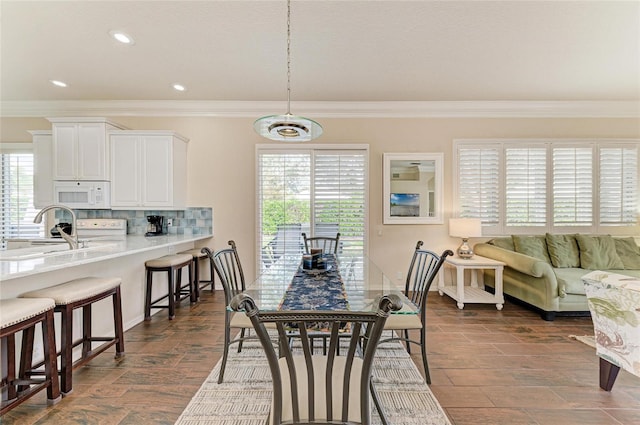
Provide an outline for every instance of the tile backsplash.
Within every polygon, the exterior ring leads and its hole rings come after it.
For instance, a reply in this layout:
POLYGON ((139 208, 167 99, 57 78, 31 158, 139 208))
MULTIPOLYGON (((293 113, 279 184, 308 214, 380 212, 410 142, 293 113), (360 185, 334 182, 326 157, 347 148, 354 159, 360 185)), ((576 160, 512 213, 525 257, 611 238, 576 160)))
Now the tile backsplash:
MULTIPOLYGON (((213 234, 213 212, 212 208, 202 207, 194 207, 183 210, 86 210, 74 210, 78 219, 95 218, 118 218, 127 220, 127 234, 136 235, 143 235, 147 230, 147 215, 159 215, 164 216, 164 232, 171 234, 213 234), (167 227, 167 219, 172 219, 174 224, 170 227, 167 227)), ((59 222, 70 221, 70 217, 68 213, 63 210, 56 210, 55 217, 59 222)))

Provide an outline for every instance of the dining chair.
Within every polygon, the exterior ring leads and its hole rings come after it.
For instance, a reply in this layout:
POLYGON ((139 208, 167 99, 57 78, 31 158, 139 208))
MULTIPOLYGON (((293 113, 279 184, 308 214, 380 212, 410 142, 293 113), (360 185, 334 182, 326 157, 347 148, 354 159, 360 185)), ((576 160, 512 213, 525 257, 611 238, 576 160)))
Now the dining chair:
MULTIPOLYGON (((238 312, 243 311, 251 321, 265 352, 271 373, 273 385, 272 404, 269 423, 275 425, 286 424, 325 425, 337 424, 352 425, 370 425, 370 396, 376 396, 371 382, 372 363, 379 340, 389 313, 401 309, 402 303, 396 295, 383 296, 380 300, 377 311, 363 312, 336 310, 309 310, 305 311, 285 310, 263 312, 258 309, 253 299, 244 293, 232 299, 231 308, 238 312), (330 348, 326 355, 312 352, 306 326, 318 322, 327 323, 330 330, 330 348), (265 324, 274 324, 278 330, 280 354, 276 352, 265 324), (291 329, 300 336, 292 347, 288 343, 291 329), (345 355, 336 355, 336 348, 339 343, 345 344, 347 351, 345 355), (351 337, 348 341, 340 337, 347 323, 351 337), (361 337, 366 342, 360 345, 361 337)), ((379 403, 374 398, 375 405, 379 408, 379 403)))
POLYGON ((325 236, 321 236, 307 237, 306 233, 303 232, 302 235, 305 249, 305 253, 309 254, 311 252, 311 248, 322 248, 324 253, 330 253, 337 254, 339 249, 340 241, 340 233, 338 232, 335 237, 325 236))
POLYGON ((453 255, 452 250, 446 250, 439 256, 432 251, 421 249, 424 241, 418 241, 408 270, 404 293, 418 308, 418 314, 396 314, 391 316, 385 325, 385 331, 392 331, 392 336, 383 338, 380 343, 391 341, 405 341, 407 352, 411 353, 410 344, 420 345, 426 383, 431 384, 427 359, 426 338, 426 311, 427 297, 430 287, 447 257, 453 255), (420 334, 419 339, 412 339, 409 334, 410 330, 417 330, 420 334))
POLYGON ((221 281, 225 296, 225 314, 224 347, 223 357, 218 379, 218 383, 223 383, 224 375, 230 345, 238 343, 238 352, 241 351, 243 341, 256 338, 255 336, 246 334, 247 330, 252 328, 252 324, 244 314, 237 314, 226 308, 230 303, 234 296, 245 291, 246 288, 244 275, 238 254, 235 242, 231 239, 228 243, 230 248, 219 250, 214 253, 207 247, 202 248, 202 252, 206 254, 209 258, 213 268, 221 281), (239 336, 231 340, 231 329, 240 329, 239 336))

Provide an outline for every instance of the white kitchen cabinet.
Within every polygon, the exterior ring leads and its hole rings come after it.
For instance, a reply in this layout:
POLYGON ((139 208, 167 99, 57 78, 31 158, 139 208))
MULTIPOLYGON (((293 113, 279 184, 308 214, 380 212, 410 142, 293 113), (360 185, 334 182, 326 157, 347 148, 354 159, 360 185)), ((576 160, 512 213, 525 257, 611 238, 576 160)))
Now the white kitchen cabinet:
POLYGON ((110 180, 109 151, 107 133, 111 130, 124 129, 124 127, 101 118, 48 118, 52 122, 53 142, 53 180, 97 180, 106 181, 110 180))
POLYGON ((32 136, 32 140, 34 160, 34 207, 41 208, 54 203, 52 161, 52 154, 53 150, 52 143, 52 132, 47 130, 34 130, 29 132, 32 136))
POLYGON ((187 157, 187 139, 171 131, 140 131, 129 130, 110 132, 109 139, 111 154, 111 209, 184 209, 186 205, 187 157))

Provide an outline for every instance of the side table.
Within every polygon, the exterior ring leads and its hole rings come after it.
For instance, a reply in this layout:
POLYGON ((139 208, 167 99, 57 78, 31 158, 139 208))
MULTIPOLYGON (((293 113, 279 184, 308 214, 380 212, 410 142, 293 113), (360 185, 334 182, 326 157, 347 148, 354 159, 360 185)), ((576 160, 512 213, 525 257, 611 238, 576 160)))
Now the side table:
POLYGON ((469 259, 463 259, 459 257, 446 257, 444 265, 439 274, 438 291, 441 296, 446 294, 457 301, 457 305, 459 309, 463 309, 465 303, 483 303, 496 304, 497 310, 502 310, 504 304, 503 287, 503 270, 505 263, 476 255, 469 259), (491 269, 495 271, 495 293, 492 294, 484 290, 484 285, 481 281, 482 277, 480 270, 491 269), (448 265, 456 269, 456 282, 451 285, 445 285, 444 275, 448 265), (471 277, 470 286, 465 285, 464 277, 466 269, 470 270, 471 277), (477 278, 480 273, 480 279, 477 278))

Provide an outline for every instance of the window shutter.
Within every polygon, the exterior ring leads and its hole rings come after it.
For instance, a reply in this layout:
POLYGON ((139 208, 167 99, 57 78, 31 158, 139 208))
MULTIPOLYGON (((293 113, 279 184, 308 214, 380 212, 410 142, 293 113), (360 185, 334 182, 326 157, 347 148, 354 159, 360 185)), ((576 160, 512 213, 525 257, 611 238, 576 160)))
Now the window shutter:
POLYGON ((461 145, 458 150, 458 186, 459 216, 465 218, 480 218, 484 226, 495 226, 499 224, 500 194, 499 190, 500 178, 500 149, 495 147, 472 147, 461 145))
POLYGON ((302 253, 301 231, 309 236, 341 234, 341 249, 362 254, 364 250, 366 209, 366 189, 368 165, 367 150, 341 150, 315 149, 302 151, 298 150, 273 150, 266 148, 258 150, 258 248, 262 261, 260 267, 268 267, 284 253, 297 255, 302 253))
POLYGON ((552 149, 553 161, 553 225, 558 226, 591 226, 593 222, 593 149, 589 147, 565 147, 552 149))
POLYGON ((546 200, 546 147, 539 148, 507 148, 505 153, 506 181, 506 226, 546 226, 546 211, 547 207, 546 200))
POLYGON ((609 225, 635 225, 638 208, 638 146, 628 146, 626 147, 600 147, 599 165, 600 219, 600 224, 609 225))
POLYGON ((314 181, 313 224, 315 236, 334 236, 339 231, 341 235, 341 249, 345 251, 363 251, 365 228, 365 196, 366 158, 362 152, 329 152, 317 151, 314 157, 314 181))
POLYGON ((34 218, 38 211, 33 207, 33 153, 0 153, 0 166, 1 180, 0 195, 2 199, 0 207, 0 234, 2 238, 1 247, 6 248, 5 240, 12 238, 38 238, 43 237, 43 225, 33 223, 34 218))

